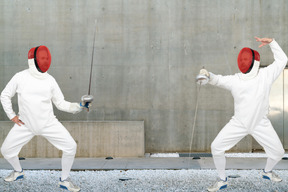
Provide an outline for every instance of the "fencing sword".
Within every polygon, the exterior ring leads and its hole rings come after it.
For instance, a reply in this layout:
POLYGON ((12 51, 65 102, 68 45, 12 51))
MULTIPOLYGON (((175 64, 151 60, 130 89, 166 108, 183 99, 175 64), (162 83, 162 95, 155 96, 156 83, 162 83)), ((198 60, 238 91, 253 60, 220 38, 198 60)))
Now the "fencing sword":
MULTIPOLYGON (((199 84, 197 91, 196 98, 196 103, 194 117, 194 121, 193 121, 191 137, 189 151, 189 160, 191 156, 191 151, 193 142, 195 127, 196 123, 197 115, 199 100, 199 97, 201 86, 207 84, 210 78, 207 76, 202 74, 198 74, 196 77, 196 83, 199 84)), ((204 67, 203 68, 204 70, 204 67)), ((189 169, 189 166, 188 167, 189 169)))
POLYGON ((92 51, 92 55, 91 64, 90 73, 89 84, 88 93, 87 95, 83 95, 81 98, 81 100, 85 105, 86 108, 87 106, 87 111, 89 111, 89 102, 90 104, 93 100, 94 98, 91 94, 90 96, 91 88, 92 77, 93 61, 94 56, 95 40, 97 28, 97 19, 96 21, 96 25, 94 33, 93 46, 92 51))

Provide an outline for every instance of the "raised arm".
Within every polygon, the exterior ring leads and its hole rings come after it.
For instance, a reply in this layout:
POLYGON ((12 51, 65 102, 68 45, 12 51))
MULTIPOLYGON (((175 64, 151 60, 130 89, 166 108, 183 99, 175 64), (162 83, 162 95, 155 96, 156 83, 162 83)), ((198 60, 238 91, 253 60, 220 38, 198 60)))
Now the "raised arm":
POLYGON ((259 47, 262 47, 268 44, 269 44, 270 47, 273 54, 274 60, 274 61, 272 64, 265 68, 267 75, 267 76, 271 82, 274 82, 278 77, 281 73, 285 67, 287 63, 287 57, 286 55, 279 45, 274 39, 268 38, 261 38, 255 37, 256 41, 258 41, 262 43, 259 47))
POLYGON ((255 36, 254 39, 255 37, 256 41, 261 42, 261 45, 260 43, 259 48, 264 46, 272 42, 274 40, 271 38, 260 38, 255 36))

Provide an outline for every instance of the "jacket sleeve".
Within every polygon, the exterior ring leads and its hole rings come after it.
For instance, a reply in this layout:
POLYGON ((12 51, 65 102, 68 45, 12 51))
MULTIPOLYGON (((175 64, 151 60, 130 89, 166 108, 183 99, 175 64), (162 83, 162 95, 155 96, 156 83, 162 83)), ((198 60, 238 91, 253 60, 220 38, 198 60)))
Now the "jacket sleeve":
POLYGON ((279 76, 284 69, 287 63, 287 57, 286 55, 279 45, 274 39, 269 45, 273 54, 274 60, 274 62, 270 65, 268 67, 264 68, 267 74, 268 80, 272 81, 269 83, 273 83, 279 76))
POLYGON ((12 98, 15 94, 17 90, 18 84, 18 76, 17 74, 12 77, 12 78, 8 83, 4 89, 1 94, 1 102, 4 110, 6 114, 10 120, 16 116, 16 114, 13 109, 12 106, 12 102, 11 100, 12 98))
POLYGON ((82 107, 80 107, 80 103, 73 103, 66 101, 65 102, 64 96, 60 88, 55 80, 53 79, 52 94, 52 101, 57 108, 58 109, 62 111, 69 112, 74 114, 79 112, 82 111, 82 107))
POLYGON ((228 75, 229 76, 216 75, 210 72, 208 73, 210 73, 210 77, 209 84, 217 86, 221 88, 228 89, 226 90, 231 90, 233 82, 234 76, 228 75))

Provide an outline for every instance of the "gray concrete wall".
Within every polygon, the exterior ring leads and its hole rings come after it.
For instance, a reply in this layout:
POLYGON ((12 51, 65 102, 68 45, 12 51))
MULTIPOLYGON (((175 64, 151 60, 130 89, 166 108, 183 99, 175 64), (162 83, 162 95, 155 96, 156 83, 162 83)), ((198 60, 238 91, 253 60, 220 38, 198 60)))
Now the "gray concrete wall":
MULTIPOLYGON (((103 122, 97 121, 78 121, 76 122, 62 122, 62 123, 70 133, 77 144, 77 148, 76 157, 106 157, 110 156, 115 157, 143 157, 145 153, 144 138, 144 121, 107 121, 103 122)), ((23 147, 19 155, 20 157, 33 158, 57 158, 62 156, 62 152, 57 149, 44 138, 40 136, 35 136, 30 142, 23 147)), ((2 144, 6 136, 13 125, 12 122, 2 121, 0 124, 0 143, 2 144)), ((3 157, 1 153, 0 157, 3 157)))
MULTIPOLYGON (((40 1, 36 0, 5 0, 0 2, 0 89, 2 89, 15 73, 27 67, 27 52, 31 47, 43 44, 49 47, 52 55, 52 64, 49 73, 55 77, 68 101, 78 101, 82 95, 87 93, 95 22, 97 20, 98 31, 96 36, 92 87, 91 92, 95 98, 90 112, 73 115, 55 110, 57 117, 62 121, 145 121, 145 152, 188 152, 196 100, 196 90, 195 77, 203 65, 212 72, 226 75, 238 72, 236 60, 239 51, 242 47, 246 46, 256 49, 260 52, 262 65, 266 65, 272 62, 273 58, 268 47, 257 49, 258 44, 252 39, 256 35, 262 37, 274 37, 288 53, 288 19, 288 5, 286 0, 202 0, 99 0, 75 1, 65 0, 61 1, 51 0, 40 1)), ((209 151, 211 143, 219 131, 229 120, 233 114, 233 100, 229 92, 210 86, 206 86, 201 89, 194 141, 192 147, 192 151, 209 151)), ((252 149, 245 140, 236 147, 236 151, 248 151, 252 149)), ((1 108, 0 113, 0 121, 8 120, 1 108)), ((16 98, 12 103, 17 111, 16 98)))

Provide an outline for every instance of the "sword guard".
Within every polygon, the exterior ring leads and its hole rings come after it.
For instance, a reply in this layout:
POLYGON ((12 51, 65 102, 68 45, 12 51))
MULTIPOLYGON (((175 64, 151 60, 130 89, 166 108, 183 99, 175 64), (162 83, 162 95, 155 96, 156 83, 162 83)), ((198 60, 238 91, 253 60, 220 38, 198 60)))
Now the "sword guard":
POLYGON ((199 74, 198 76, 197 74, 196 81, 197 83, 201 85, 204 85, 208 83, 209 81, 209 77, 208 77, 205 75, 199 74))
POLYGON ((94 100, 94 97, 91 95, 84 95, 81 97, 81 101, 87 103, 87 102, 90 103, 94 100))
POLYGON ((88 113, 89 111, 90 104, 94 99, 95 98, 91 95, 83 95, 81 98, 81 102, 82 100, 81 105, 82 106, 84 107, 87 108, 88 113))

